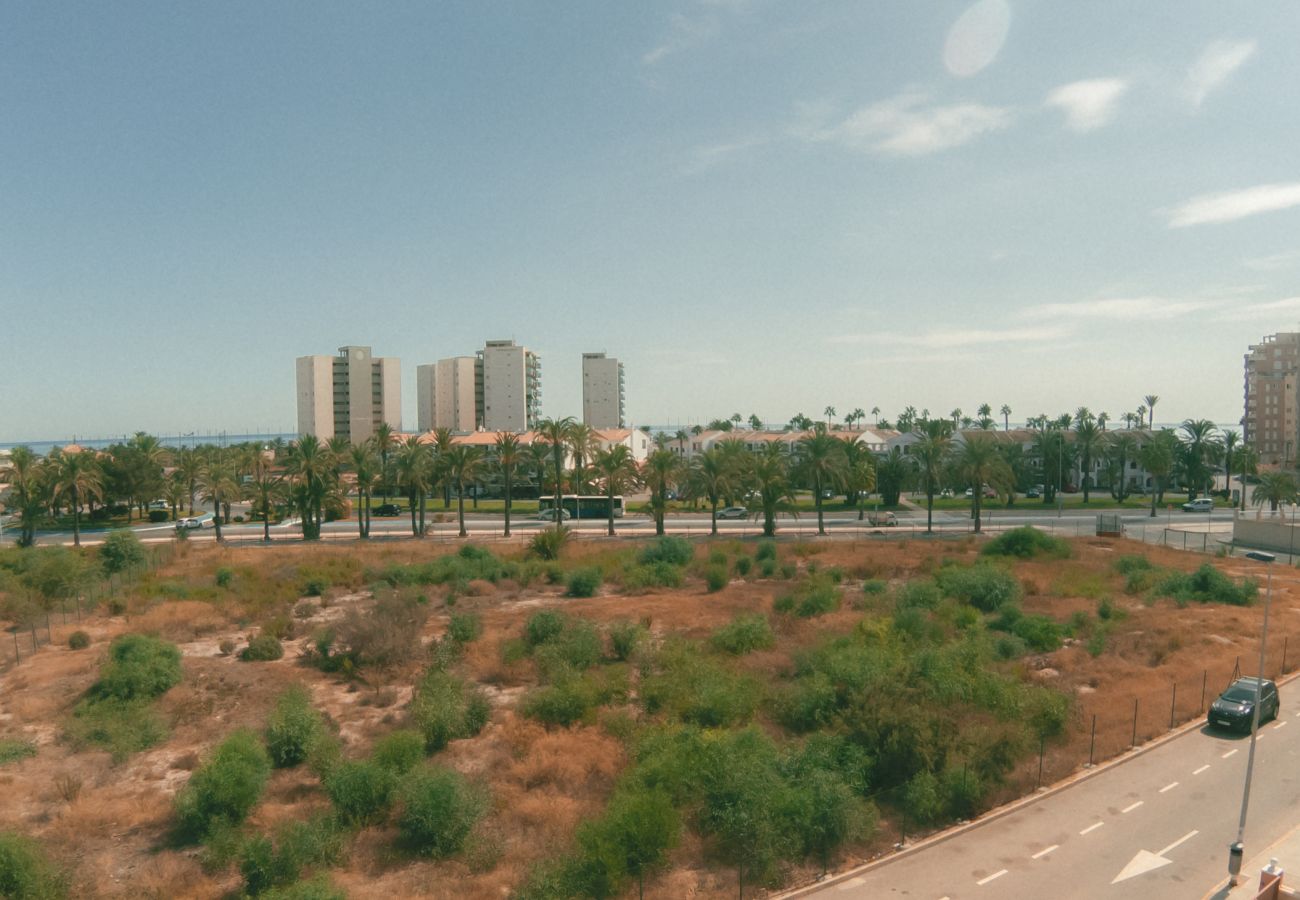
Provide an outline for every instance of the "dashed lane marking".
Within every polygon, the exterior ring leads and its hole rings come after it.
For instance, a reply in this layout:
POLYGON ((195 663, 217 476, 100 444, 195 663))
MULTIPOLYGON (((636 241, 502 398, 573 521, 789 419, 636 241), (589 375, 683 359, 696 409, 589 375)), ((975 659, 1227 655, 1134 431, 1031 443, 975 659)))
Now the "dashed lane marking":
POLYGON ((1006 874, 1008 870, 1002 869, 976 882, 978 886, 983 886, 1006 874))
POLYGON ((1156 856, 1163 856, 1199 833, 1199 830, 1192 830, 1180 838, 1158 852, 1156 856))
POLYGON ((1178 786, 1179 782, 1175 781, 1161 788, 1158 793, 1162 794, 1178 786))
POLYGON ((1032 855, 1031 859, 1038 859, 1046 855, 1059 848, 1059 845, 1051 845, 1043 849, 1032 855))
POLYGON ((1288 723, 1284 720, 1278 722, 1273 726, 1275 730, 1279 729, 1288 723))
POLYGON ((1130 805, 1122 810, 1121 811, 1122 814, 1126 814, 1134 810, 1143 805, 1144 801, 1139 800, 1130 805))
POLYGON ((1222 754, 1221 757, 1222 759, 1226 759, 1230 757, 1238 752, 1238 748, 1234 748, 1222 754))
POLYGON ((1104 825, 1104 822, 1098 821, 1079 832, 1080 836, 1085 835, 1104 825))
POLYGON ((1198 775, 1210 768, 1210 764, 1206 764, 1193 771, 1193 776, 1198 775))

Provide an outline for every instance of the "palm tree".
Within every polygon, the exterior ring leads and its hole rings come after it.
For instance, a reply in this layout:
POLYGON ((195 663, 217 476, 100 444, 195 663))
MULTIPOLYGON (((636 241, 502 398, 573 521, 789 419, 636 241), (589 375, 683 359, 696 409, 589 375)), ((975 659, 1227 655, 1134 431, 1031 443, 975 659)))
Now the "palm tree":
POLYGON ((885 505, 897 505, 911 469, 911 457, 903 455, 901 448, 895 445, 876 462, 876 478, 877 488, 885 505))
POLYGON ((1110 420, 1110 416, 1107 412, 1103 411, 1097 415, 1096 420, 1098 425, 1102 431, 1106 431, 1107 424, 1110 420))
POLYGON ((940 481, 949 461, 953 447, 952 431, 946 420, 937 420, 923 425, 918 433, 922 438, 912 446, 912 455, 918 470, 927 501, 927 533, 932 533, 932 513, 935 494, 940 485, 940 481))
POLYGON ((831 422, 836 415, 836 410, 834 406, 828 406, 823 410, 826 417, 826 425, 829 430, 831 422))
POLYGON ((248 496, 260 507, 264 521, 263 542, 270 543, 269 526, 274 498, 279 494, 283 481, 283 475, 275 469, 273 461, 267 457, 260 447, 254 446, 246 454, 241 466, 249 479, 245 486, 248 496))
POLYGON ((416 436, 412 436, 398 446, 394 467, 396 479, 406 493, 410 506, 412 536, 419 536, 425 533, 425 499, 432 484, 434 472, 434 460, 429 447, 421 443, 416 436))
POLYGON ((1012 411, 1011 407, 1007 404, 1003 404, 1000 409, 1000 413, 1004 418, 1004 431, 1009 431, 1009 416, 1012 411))
POLYGON ((876 472, 874 462, 874 455, 868 446, 858 441, 847 441, 844 446, 845 463, 844 486, 851 504, 857 509, 859 521, 863 518, 865 511, 860 502, 862 495, 870 493, 876 486, 876 472))
POLYGON ((680 470, 679 458, 669 450, 663 449, 653 450, 642 465, 640 474, 641 480, 651 491, 650 505, 656 528, 656 535, 663 535, 668 490, 675 486, 680 470))
POLYGON ((1128 469, 1130 461, 1136 458, 1138 451, 1137 441, 1133 436, 1122 432, 1113 432, 1106 445, 1108 460, 1108 466, 1111 496, 1121 503, 1128 497, 1128 469))
POLYGON ((788 454, 782 444, 774 442, 765 445, 762 451, 754 455, 747 472, 748 483, 759 503, 763 519, 763 534, 768 537, 775 536, 777 507, 783 501, 793 501, 793 497, 788 454))
POLYGON ((575 423, 573 417, 565 417, 561 419, 548 418, 541 421, 537 428, 537 433, 541 440, 550 446, 553 459, 555 478, 554 494, 555 526, 557 531, 563 527, 562 514, 563 459, 570 433, 575 423))
POLYGON ((1144 401, 1149 417, 1148 426, 1149 430, 1154 428, 1154 409, 1160 398, 1155 394, 1143 396, 1144 401))
POLYGON ((372 496, 375 485, 380 473, 381 465, 373 438, 350 448, 348 462, 355 478, 358 495, 358 520, 359 538, 364 540, 370 537, 372 496))
POLYGON ((431 495, 436 486, 441 485, 444 505, 444 509, 449 509, 451 501, 451 483, 447 475, 444 456, 452 448, 454 441, 454 435, 450 428, 441 427, 434 430, 434 440, 431 448, 432 456, 432 467, 429 473, 429 481, 428 490, 431 495))
POLYGON ((1245 443, 1236 450, 1237 466, 1241 480, 1240 507, 1244 512, 1245 506, 1245 494, 1246 476, 1256 474, 1257 470, 1257 456, 1254 446, 1245 443))
POLYGON ((214 454, 201 470, 198 483, 203 500, 213 505, 213 517, 216 541, 223 542, 221 508, 239 495, 240 487, 230 460, 223 454, 214 454))
POLYGON ((1165 429, 1153 436, 1139 451, 1139 458, 1142 466, 1151 475, 1155 482, 1151 495, 1150 517, 1154 518, 1157 514, 1156 509, 1159 498, 1162 494, 1169 476, 1173 469, 1178 441, 1171 431, 1165 429))
MULTIPOLYGON (((1085 506, 1089 503, 1091 483, 1093 479, 1093 459, 1102 445, 1102 432, 1090 414, 1077 418, 1078 424, 1075 429, 1075 447, 1079 457, 1085 506)), ((1086 412, 1085 408, 1080 412, 1086 412)))
POLYGON ((7 483, 11 493, 9 505, 19 511, 19 536, 17 542, 18 547, 27 547, 33 544, 36 524, 46 510, 50 486, 48 476, 52 469, 31 451, 29 447, 20 445, 12 449, 6 466, 0 469, 0 481, 7 483))
POLYGON ((998 450, 996 442, 989 436, 970 434, 966 439, 956 461, 958 474, 972 487, 972 514, 975 534, 981 532, 981 508, 985 484, 1001 490, 1011 484, 1012 474, 1008 465, 998 450))
POLYGON ((464 496, 466 484, 474 481, 482 468, 483 462, 481 450, 477 447, 462 445, 453 445, 443 456, 445 469, 449 479, 456 487, 458 506, 459 536, 465 538, 468 534, 465 524, 464 509, 464 496))
POLYGON ((954 408, 950 414, 952 421, 954 431, 959 427, 963 412, 960 408, 954 408))
POLYGON ((751 414, 748 420, 751 429, 755 431, 759 431, 763 430, 763 420, 756 414, 751 414))
POLYGON ((1252 504, 1260 508, 1265 502, 1269 503, 1271 512, 1277 512, 1281 504, 1296 504, 1298 491, 1296 481, 1292 474, 1287 472, 1267 472, 1260 476, 1252 495, 1252 504))
POLYGON ((175 462, 176 470, 180 475, 187 487, 188 499, 188 514, 192 516, 195 511, 194 502, 198 487, 198 478, 204 463, 203 459, 198 449, 193 447, 179 449, 175 456, 175 462))
POLYGON ((379 477, 383 502, 387 504, 389 497, 390 474, 389 463, 390 451, 397 445, 397 437, 391 425, 386 422, 382 422, 375 428, 372 438, 374 446, 380 457, 380 464, 379 477))
MULTIPOLYGON (((1217 460, 1221 452, 1220 440, 1215 436, 1216 426, 1208 420, 1193 420, 1189 419, 1182 422, 1184 457, 1189 493, 1189 501, 1196 499, 1197 493, 1205 489, 1210 476, 1210 465, 1217 460)), ((1158 399, 1149 396, 1147 400, 1158 399)))
POLYGON ((798 475, 813 488, 819 535, 825 535, 823 509, 823 494, 825 487, 842 483, 845 470, 844 447, 843 441, 829 434, 827 428, 819 424, 812 433, 798 440, 798 475))
POLYGON ((880 408, 877 406, 873 406, 870 412, 873 417, 873 421, 878 425, 879 423, 879 418, 880 408))
POLYGON ((639 474, 637 464, 629 446, 622 444, 616 444, 608 448, 597 450, 592 462, 592 468, 603 483, 607 502, 607 534, 611 537, 615 535, 614 526, 614 497, 625 492, 635 485, 639 474))
POLYGON ((850 415, 845 418, 849 421, 850 426, 855 425, 860 425, 862 420, 866 417, 866 412, 860 407, 856 407, 850 415))
POLYGON ((1225 474, 1225 488, 1229 497, 1231 496, 1231 484, 1233 473, 1233 464, 1240 445, 1240 433, 1233 429, 1229 429, 1223 432, 1222 442, 1225 474))
POLYGON ((179 471, 173 471, 167 480, 164 490, 164 494, 169 503, 173 520, 177 519, 179 510, 184 505, 187 495, 187 486, 179 471))
POLYGON ((737 488, 738 465, 735 458, 719 445, 714 445, 692 460, 688 476, 688 484, 691 495, 696 498, 706 499, 710 503, 711 517, 711 534, 717 536, 717 510, 722 498, 731 496, 737 488))
POLYGON ((580 497, 586 489, 586 462, 590 460, 599 448, 599 440, 595 430, 585 423, 575 421, 569 430, 568 443, 572 456, 573 465, 571 482, 575 496, 575 518, 580 518, 580 497))
POLYGON ((103 498, 103 474, 97 460, 89 451, 75 450, 71 452, 59 452, 54 456, 53 485, 52 497, 55 501, 67 497, 74 521, 74 546, 80 546, 80 509, 83 501, 103 498))
POLYGON ((502 477, 504 494, 504 536, 508 538, 511 534, 512 491, 515 472, 523 460, 523 451, 519 436, 512 432, 502 432, 497 437, 495 443, 496 463, 502 477))

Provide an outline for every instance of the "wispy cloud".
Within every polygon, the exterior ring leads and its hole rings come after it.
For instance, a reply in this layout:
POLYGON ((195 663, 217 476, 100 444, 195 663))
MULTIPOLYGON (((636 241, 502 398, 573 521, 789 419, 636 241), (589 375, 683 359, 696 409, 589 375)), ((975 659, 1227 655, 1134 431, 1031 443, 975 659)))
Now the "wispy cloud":
POLYGON ((1128 88, 1128 82, 1118 78, 1104 78, 1078 81, 1060 86, 1049 93, 1046 100, 1047 105, 1061 110, 1065 113, 1067 126, 1076 132, 1087 132, 1108 124, 1114 116, 1118 101, 1128 88))
POLYGON ((1213 90, 1225 82, 1231 75, 1254 55, 1258 46, 1254 40, 1229 41, 1220 40, 1211 43, 1189 69, 1187 79, 1187 89, 1194 105, 1199 107, 1213 90))
POLYGON ((772 138, 761 135, 755 135, 730 141, 700 146, 693 149, 689 160, 684 167, 685 174, 695 174, 712 168, 739 154, 756 147, 769 143, 772 138))
POLYGON ((701 11, 692 14, 674 13, 669 17, 669 33, 660 43, 642 55, 642 63, 652 67, 668 57, 705 42, 714 37, 721 29, 723 22, 720 14, 738 14, 745 11, 752 0, 696 0, 701 11))
POLYGON ((1216 301, 1201 299, 1175 299, 1156 297, 1131 297, 1127 298, 1113 298, 1065 303, 1047 303, 1028 308, 1024 314, 1030 318, 1073 319, 1102 319, 1136 321, 1159 321, 1171 319, 1217 306, 1216 301))
POLYGON ((1243 190, 1202 195, 1194 197, 1168 213, 1170 229, 1205 224, 1214 224, 1234 221, 1258 214, 1277 211, 1300 206, 1300 182, 1261 185, 1243 190))
POLYGON ((957 348, 968 348, 1012 342, 1051 340, 1066 336, 1070 329, 1061 325, 1000 328, 940 329, 922 333, 894 333, 882 332, 836 335, 827 339, 830 344, 869 344, 883 346, 908 347, 935 350, 945 350, 957 348))
POLYGON ((1300 250, 1250 258, 1243 260, 1243 265, 1247 268, 1257 271, 1274 271, 1291 267, 1300 262, 1300 250))
POLYGON ((974 103, 939 105, 932 104, 928 95, 915 91, 908 91, 896 97, 863 107, 837 123, 820 127, 804 125, 800 136, 813 141, 834 141, 849 147, 894 156, 913 156, 924 155, 960 146, 981 135, 1008 127, 1013 117, 1011 109, 974 103))
POLYGON ((1274 319, 1286 314, 1300 314, 1300 297, 1291 297, 1277 300, 1243 304, 1237 304, 1225 309, 1218 315, 1214 317, 1214 321, 1236 321, 1253 318, 1274 319))

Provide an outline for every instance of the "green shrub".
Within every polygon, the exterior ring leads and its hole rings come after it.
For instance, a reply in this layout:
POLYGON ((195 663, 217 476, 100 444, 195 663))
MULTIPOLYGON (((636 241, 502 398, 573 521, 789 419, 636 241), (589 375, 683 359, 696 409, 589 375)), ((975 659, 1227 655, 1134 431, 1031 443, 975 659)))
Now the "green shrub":
POLYGON ((353 826, 377 824, 386 818, 396 785, 396 774, 373 761, 344 761, 334 768, 324 783, 325 789, 336 812, 342 821, 353 826))
POLYGON ((941 569, 937 576, 938 583, 945 595, 967 602, 984 612, 992 612, 1006 602, 1019 600, 1022 588, 1010 572, 993 565, 981 564, 965 568, 949 567, 941 569))
POLYGON ((110 644, 108 661, 101 670, 100 679, 91 689, 91 696, 97 698, 111 698, 124 701, 152 699, 164 693, 181 680, 181 653, 175 645, 150 636, 139 634, 127 634, 117 638, 110 644))
POLYGON ((524 640, 529 648, 534 648, 559 636, 564 630, 566 622, 563 614, 550 610, 543 610, 532 614, 526 621, 524 629, 524 640))
POLYGON ((621 578, 622 589, 626 592, 633 593, 655 587, 678 588, 684 581, 683 568, 664 561, 660 561, 651 564, 630 566, 623 571, 621 578))
POLYGON ((680 644, 666 649, 659 654, 659 671, 644 677, 640 685, 640 699, 649 713, 664 712, 685 722, 711 728, 725 727, 749 721, 761 697, 761 687, 752 678, 733 673, 716 661, 702 656, 695 646, 680 644))
POLYGON ((534 535, 529 544, 529 553, 536 558, 543 560, 558 560, 570 536, 570 528, 563 526, 556 528, 547 528, 534 535))
POLYGON ((865 595, 876 596, 884 594, 888 589, 888 583, 882 579, 869 579, 863 582, 863 591, 865 595))
MULTIPOLYGON (((126 529, 119 529, 110 532, 99 549, 100 563, 105 573, 111 575, 134 569, 144 567, 146 560, 145 550, 140 540, 133 531, 126 529)), ((167 513, 163 513, 163 522, 167 513)))
POLYGON ((233 733, 218 745, 211 758, 195 772, 177 796, 176 810, 180 835, 192 840, 201 840, 220 827, 232 827, 241 824, 260 798, 271 770, 270 758, 253 732, 243 729, 233 733))
POLYGON ((168 521, 170 517, 169 513, 165 510, 150 510, 148 513, 148 521, 151 523, 160 523, 168 521))
POLYGON ((147 700, 126 701, 111 699, 99 700, 88 698, 77 704, 67 725, 67 736, 75 747, 94 746, 109 752, 115 762, 121 762, 134 753, 155 745, 167 737, 168 729, 165 721, 147 700))
POLYGON ((935 609, 941 601, 941 593, 938 586, 932 580, 926 579, 907 581, 899 588, 895 601, 895 606, 897 610, 910 609, 935 609))
POLYGON ((938 821, 943 812, 943 801, 938 780, 935 775, 928 771, 920 771, 903 787, 902 804, 910 822, 928 826, 938 821))
POLYGON ((414 772, 405 780, 400 792, 400 810, 397 824, 401 841, 410 850, 421 855, 441 858, 453 855, 461 850, 474 826, 486 810, 486 803, 481 794, 468 786, 460 775, 447 769, 433 768, 414 772))
POLYGON ((735 655, 743 655, 758 649, 768 649, 774 645, 775 639, 767 618, 761 614, 746 615, 742 614, 737 616, 728 624, 718 629, 710 638, 711 645, 716 649, 735 655))
POLYGON ((1087 644, 1087 650, 1092 657, 1096 658, 1104 653, 1107 645, 1109 634, 1109 626, 1103 626, 1095 628, 1089 636, 1087 644))
POLYGON ((994 640, 994 648, 996 656, 1002 660, 1018 659, 1030 651, 1025 641, 1016 634, 1008 633, 1000 633, 994 640))
POLYGON ((409 729, 401 729, 388 734, 376 742, 372 755, 373 762, 397 775, 403 775, 411 770, 425 758, 425 744, 424 737, 420 732, 409 729))
POLYGON ((234 576, 234 572, 232 568, 222 566, 218 568, 215 573, 215 582, 218 587, 225 588, 229 588, 233 582, 234 576))
POLYGON ((573 571, 569 574, 567 582, 567 596, 583 598, 594 596, 602 581, 603 577, 601 571, 598 567, 584 567, 573 571))
POLYGON ((727 569, 723 566, 712 565, 706 570, 705 579, 708 592, 716 592, 721 590, 729 584, 729 575, 727 569))
POLYGON ((796 586, 792 591, 779 597, 774 603, 774 610, 780 613, 793 613, 799 617, 808 618, 831 612, 839 608, 841 600, 841 591, 828 579, 820 575, 809 579, 796 586))
POLYGON ((798 572, 798 568, 795 562, 787 562, 780 565, 779 569, 781 577, 786 580, 790 580, 795 578, 798 572))
POLYGON ((752 569, 753 565, 753 558, 746 556, 740 556, 735 561, 734 566, 734 570, 737 575, 742 578, 748 576, 752 569))
POLYGON ((691 562, 694 556, 694 546, 687 539, 677 536, 668 535, 658 537, 642 549, 640 556, 641 565, 653 565, 661 562, 680 567, 685 566, 691 562))
POLYGON ((726 567, 728 562, 727 554, 722 550, 718 549, 714 549, 709 552, 707 560, 708 565, 726 567))
POLYGON ((546 724, 567 727, 588 718, 588 714, 595 708, 616 699, 625 699, 627 692, 626 680, 621 671, 606 670, 583 674, 566 667, 555 672, 549 684, 529 692, 521 703, 523 713, 546 724))
POLYGON ((272 635, 263 633, 250 640, 249 644, 240 652, 239 659, 246 661, 274 661, 283 657, 283 647, 279 640, 272 635))
POLYGON ((759 564, 759 573, 762 578, 771 578, 775 576, 777 569, 777 562, 773 559, 762 559, 759 564))
POLYGON ((63 878, 47 860, 38 845, 30 839, 13 832, 0 831, 0 897, 16 900, 53 900, 67 896, 63 878))
POLYGON ((1070 554, 1070 547, 1067 541, 1030 526, 1026 525, 1004 532, 984 546, 981 552, 986 555, 995 556, 1012 556, 1026 559, 1041 555, 1056 558, 1067 558, 1070 554))
POLYGON ((265 900, 347 900, 347 893, 333 887, 326 875, 322 874, 308 881, 284 887, 274 888, 260 895, 265 900))
POLYGON ((483 627, 481 618, 477 615, 472 613, 453 613, 450 617, 447 634, 457 644, 466 644, 478 639, 481 635, 483 627))
POLYGON ((1117 573, 1127 576, 1137 572, 1148 571, 1154 569, 1154 564, 1144 556, 1133 554, 1119 556, 1113 563, 1113 567, 1117 573))
POLYGON ((775 561, 777 558, 777 547, 774 541, 765 540, 758 543, 755 555, 755 559, 761 562, 769 560, 775 561))
POLYGON ((1257 594, 1257 582, 1250 578, 1239 584, 1235 582, 1207 561, 1192 573, 1172 573, 1160 585, 1159 590, 1161 594, 1172 597, 1182 602, 1194 601, 1205 603, 1213 602, 1239 606, 1251 605, 1257 594))
POLYGON ((637 623, 626 621, 612 624, 609 629, 610 644, 613 655, 617 660, 624 661, 630 659, 644 635, 645 629, 637 623))
POLYGON ((451 740, 473 736, 481 730, 490 712, 490 706, 480 692, 472 689, 459 678, 440 670, 429 670, 417 686, 411 703, 410 712, 412 724, 423 735, 426 752, 433 753, 444 748, 451 740))
POLYGON ((1062 629, 1056 622, 1047 617, 1039 615, 1025 615, 1012 625, 1011 632, 1022 640, 1035 652, 1050 652, 1060 647, 1062 636, 1062 629))
POLYGON ((80 650, 89 647, 90 643, 90 637, 86 632, 78 630, 73 632, 69 637, 68 642, 69 648, 73 650, 80 650))
POLYGON ((36 745, 30 741, 18 739, 0 739, 0 766, 10 764, 37 755, 36 745))
POLYGON ((280 695, 268 719, 265 736, 267 749, 273 765, 278 768, 297 766, 307 759, 315 742, 323 733, 323 722, 321 716, 312 706, 307 691, 300 686, 295 686, 280 695))

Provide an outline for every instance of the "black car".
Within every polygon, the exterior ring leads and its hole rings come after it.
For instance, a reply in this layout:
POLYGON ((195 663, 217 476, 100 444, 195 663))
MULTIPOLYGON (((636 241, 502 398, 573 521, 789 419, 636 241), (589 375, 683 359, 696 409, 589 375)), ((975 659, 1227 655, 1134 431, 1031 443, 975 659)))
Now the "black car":
POLYGON ((1207 718, 1208 724, 1249 731, 1251 728, 1257 689, 1260 695, 1259 719, 1261 723, 1277 717, 1280 707, 1280 700, 1276 684, 1270 680, 1261 681, 1254 677, 1244 677, 1237 680, 1212 703, 1207 718))
POLYGON ((383 517, 396 517, 401 515, 401 508, 396 504, 390 503, 386 503, 374 507, 372 511, 372 515, 383 517))

